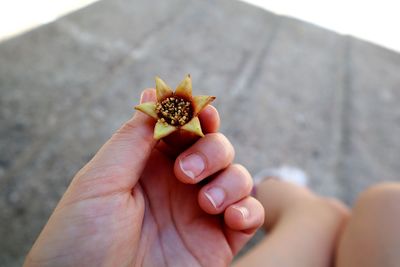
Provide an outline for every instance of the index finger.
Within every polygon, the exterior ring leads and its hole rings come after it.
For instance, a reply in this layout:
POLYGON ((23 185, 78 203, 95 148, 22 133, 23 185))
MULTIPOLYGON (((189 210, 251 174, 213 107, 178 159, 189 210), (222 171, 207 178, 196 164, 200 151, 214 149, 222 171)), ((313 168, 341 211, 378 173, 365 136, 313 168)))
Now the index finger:
POLYGON ((220 119, 219 114, 217 110, 214 106, 210 105, 209 105, 203 109, 199 114, 199 117, 203 131, 204 134, 218 132, 220 125, 220 119))

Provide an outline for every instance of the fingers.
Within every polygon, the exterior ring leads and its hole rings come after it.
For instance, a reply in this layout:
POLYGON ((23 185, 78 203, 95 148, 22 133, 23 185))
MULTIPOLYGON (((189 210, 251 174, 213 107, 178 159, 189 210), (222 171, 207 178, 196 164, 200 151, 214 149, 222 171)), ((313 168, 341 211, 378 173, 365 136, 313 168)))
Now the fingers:
POLYGON ((264 220, 264 209, 259 201, 252 197, 249 196, 233 204, 226 209, 224 214, 225 224, 233 230, 251 232, 257 229, 263 224, 264 220))
POLYGON ((250 194, 252 188, 253 182, 251 177, 247 170, 242 165, 234 164, 227 168, 199 191, 198 200, 200 207, 209 214, 218 214, 222 212, 230 205, 246 197, 250 194))
MULTIPOLYGON (((141 112, 137 111, 134 116, 119 129, 103 146, 97 153, 93 159, 83 168, 82 172, 89 175, 81 175, 92 177, 97 175, 93 175, 92 171, 100 172, 112 169, 114 173, 118 173, 125 179, 116 181, 125 186, 132 186, 137 182, 148 158, 156 142, 153 138, 154 119, 141 112)), ((156 100, 155 89, 147 89, 142 92, 141 99, 142 103, 156 100)))
POLYGON ((226 234, 229 243, 234 254, 236 254, 250 239, 254 234, 259 227, 263 224, 265 215, 263 207, 259 201, 252 197, 248 196, 230 206, 225 210, 224 217, 225 224, 227 225, 226 234))
POLYGON ((219 133, 211 133, 213 134, 208 134, 203 138, 200 139, 193 145, 177 157, 174 167, 174 171, 177 178, 184 183, 194 184, 211 175, 227 167, 232 161, 234 157, 234 151, 233 147, 226 137, 219 133))
POLYGON ((217 110, 214 106, 210 105, 209 105, 203 109, 199 114, 199 118, 201 123, 202 129, 204 134, 217 132, 219 130, 220 122, 220 118, 217 110))
POLYGON ((234 149, 226 137, 218 133, 211 133, 200 139, 176 158, 174 166, 174 171, 176 178, 185 183, 196 184, 208 177, 212 176, 214 178, 206 181, 209 182, 199 190, 198 197, 199 206, 208 214, 224 214, 225 228, 225 233, 233 253, 236 254, 264 222, 264 210, 261 204, 255 199, 249 196, 252 188, 252 178, 246 169, 240 165, 232 164, 234 156, 234 149))

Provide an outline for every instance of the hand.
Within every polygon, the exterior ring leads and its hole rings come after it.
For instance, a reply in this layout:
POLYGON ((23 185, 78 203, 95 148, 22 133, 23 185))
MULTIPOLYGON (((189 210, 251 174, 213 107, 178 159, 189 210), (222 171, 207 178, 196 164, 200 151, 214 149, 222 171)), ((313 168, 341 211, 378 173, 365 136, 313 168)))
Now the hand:
MULTIPOLYGON (((233 257, 251 237, 264 220, 264 211, 260 203, 249 195, 252 187, 252 179, 244 167, 232 163, 234 155, 233 147, 223 135, 217 132, 219 125, 219 117, 215 108, 208 106, 199 116, 206 135, 184 151, 177 151, 163 142, 158 143, 152 138, 154 124, 154 120, 142 113, 136 113, 134 117, 119 129, 86 166, 77 173, 31 250, 26 259, 25 266, 227 266, 233 257)), ((142 94, 141 101, 145 102, 155 100, 155 89, 147 89, 142 94)))

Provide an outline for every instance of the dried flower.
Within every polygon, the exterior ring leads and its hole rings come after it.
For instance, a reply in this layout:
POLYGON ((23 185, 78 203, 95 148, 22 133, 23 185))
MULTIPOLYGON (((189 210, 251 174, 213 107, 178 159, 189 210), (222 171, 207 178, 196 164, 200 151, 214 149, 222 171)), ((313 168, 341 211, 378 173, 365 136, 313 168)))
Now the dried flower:
POLYGON ((157 120, 154 131, 154 138, 157 140, 161 139, 176 131, 181 130, 189 132, 202 137, 204 136, 201 127, 198 115, 205 107, 216 98, 213 96, 207 96, 203 95, 199 96, 192 96, 192 84, 190 75, 187 75, 177 87, 175 92, 162 80, 158 77, 155 78, 156 82, 156 90, 157 102, 149 102, 141 104, 134 108, 152 117, 157 120))

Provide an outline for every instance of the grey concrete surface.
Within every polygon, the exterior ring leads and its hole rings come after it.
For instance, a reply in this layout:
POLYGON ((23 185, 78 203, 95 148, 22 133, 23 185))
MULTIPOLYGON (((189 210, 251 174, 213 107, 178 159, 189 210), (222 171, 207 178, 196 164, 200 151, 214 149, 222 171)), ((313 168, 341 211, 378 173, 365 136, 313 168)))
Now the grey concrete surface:
POLYGON ((399 180, 400 132, 400 54, 348 36, 343 36, 294 19, 283 17, 236 1, 182 1, 104 0, 57 21, 0 44, 0 266, 19 266, 74 174, 96 151, 119 126, 132 115, 132 108, 143 88, 154 86, 153 77, 158 74, 174 87, 187 72, 192 74, 195 92, 217 95, 216 105, 222 118, 222 130, 236 147, 236 161, 246 165, 253 174, 263 168, 285 164, 301 167, 310 175, 312 188, 321 194, 338 197, 351 204, 359 192, 374 183, 386 180, 399 180))

